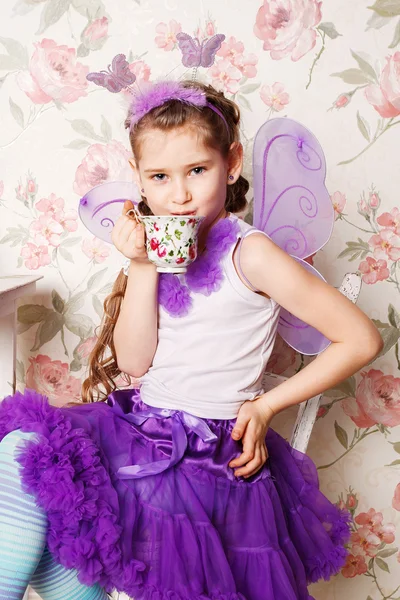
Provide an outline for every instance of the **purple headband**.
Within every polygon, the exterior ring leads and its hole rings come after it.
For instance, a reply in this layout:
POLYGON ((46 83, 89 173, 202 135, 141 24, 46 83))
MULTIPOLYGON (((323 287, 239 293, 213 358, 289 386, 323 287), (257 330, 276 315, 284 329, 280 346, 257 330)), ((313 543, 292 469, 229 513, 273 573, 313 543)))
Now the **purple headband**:
POLYGON ((136 94, 130 105, 129 112, 131 127, 143 118, 143 116, 156 107, 160 106, 170 100, 176 100, 199 107, 207 106, 217 114, 218 114, 223 121, 229 134, 229 128, 226 120, 221 111, 211 103, 207 101, 206 95, 202 90, 183 86, 179 82, 169 81, 163 81, 151 85, 144 92, 136 94))

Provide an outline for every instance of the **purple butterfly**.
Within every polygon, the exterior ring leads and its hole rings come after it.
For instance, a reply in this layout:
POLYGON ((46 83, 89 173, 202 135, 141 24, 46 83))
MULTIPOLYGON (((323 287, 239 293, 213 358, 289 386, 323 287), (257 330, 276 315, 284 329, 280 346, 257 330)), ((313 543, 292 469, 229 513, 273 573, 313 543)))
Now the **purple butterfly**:
POLYGON ((182 53, 182 62, 185 67, 194 67, 196 68, 200 66, 207 68, 211 66, 214 62, 216 52, 220 49, 221 45, 225 38, 225 35, 221 34, 217 34, 208 39, 201 42, 197 38, 193 38, 188 34, 181 32, 176 35, 179 47, 182 53))
POLYGON ((86 76, 87 80, 92 82, 99 86, 105 87, 109 91, 113 93, 117 93, 135 82, 136 77, 129 69, 129 64, 124 54, 117 54, 112 61, 112 66, 108 65, 108 70, 103 70, 99 72, 91 72, 86 76))

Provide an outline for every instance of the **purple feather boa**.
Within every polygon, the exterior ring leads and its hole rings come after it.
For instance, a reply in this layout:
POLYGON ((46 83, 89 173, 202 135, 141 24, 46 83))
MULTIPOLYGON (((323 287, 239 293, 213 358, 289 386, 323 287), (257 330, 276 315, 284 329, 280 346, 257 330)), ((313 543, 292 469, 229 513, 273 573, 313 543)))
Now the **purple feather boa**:
POLYGON ((194 261, 188 268, 183 281, 175 274, 162 274, 159 279, 158 299, 161 306, 173 317, 181 317, 188 314, 192 306, 192 300, 190 292, 199 293, 208 296, 220 289, 223 281, 223 273, 220 261, 229 251, 237 239, 240 227, 237 221, 226 218, 218 221, 209 232, 207 239, 207 252, 194 261))

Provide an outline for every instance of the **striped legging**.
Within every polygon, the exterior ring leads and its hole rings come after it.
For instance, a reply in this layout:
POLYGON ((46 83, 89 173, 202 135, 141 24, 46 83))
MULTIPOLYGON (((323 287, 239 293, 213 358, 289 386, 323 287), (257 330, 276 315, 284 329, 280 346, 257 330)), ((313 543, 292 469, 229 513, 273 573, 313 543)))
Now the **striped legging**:
POLYGON ((97 585, 88 587, 78 582, 76 569, 68 570, 54 561, 53 557, 45 547, 47 520, 45 513, 37 506, 33 497, 22 490, 20 476, 20 465, 15 459, 16 451, 23 440, 36 440, 36 434, 24 433, 18 430, 8 433, 0 444, 0 600, 21 600, 29 584, 45 600, 106 600, 108 597, 105 591, 97 585))

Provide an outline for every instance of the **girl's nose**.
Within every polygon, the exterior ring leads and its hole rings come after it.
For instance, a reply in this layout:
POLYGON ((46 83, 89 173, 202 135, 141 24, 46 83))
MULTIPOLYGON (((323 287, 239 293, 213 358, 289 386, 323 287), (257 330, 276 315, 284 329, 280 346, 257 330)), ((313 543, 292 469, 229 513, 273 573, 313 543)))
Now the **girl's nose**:
POLYGON ((184 204, 189 201, 191 200, 191 195, 190 191, 184 183, 179 182, 178 181, 174 187, 172 200, 177 204, 184 204))

